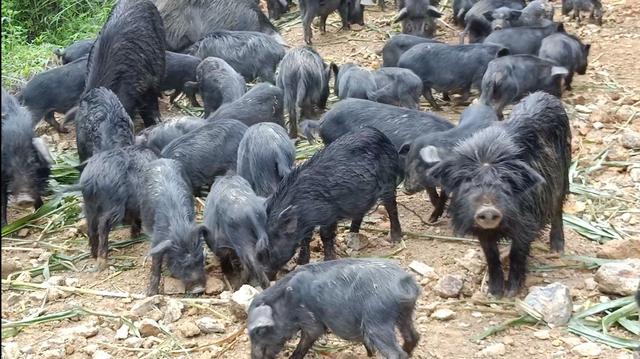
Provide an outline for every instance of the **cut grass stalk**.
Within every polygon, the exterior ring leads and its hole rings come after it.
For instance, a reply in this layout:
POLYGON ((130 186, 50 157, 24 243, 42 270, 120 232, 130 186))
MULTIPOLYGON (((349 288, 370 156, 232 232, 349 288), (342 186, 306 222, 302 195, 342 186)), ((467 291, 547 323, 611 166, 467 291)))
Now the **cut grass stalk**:
POLYGON ((507 320, 497 325, 491 326, 483 332, 477 336, 471 339, 476 342, 477 342, 507 329, 510 327, 522 325, 527 324, 535 324, 539 322, 539 321, 532 317, 528 315, 523 315, 517 318, 507 320))

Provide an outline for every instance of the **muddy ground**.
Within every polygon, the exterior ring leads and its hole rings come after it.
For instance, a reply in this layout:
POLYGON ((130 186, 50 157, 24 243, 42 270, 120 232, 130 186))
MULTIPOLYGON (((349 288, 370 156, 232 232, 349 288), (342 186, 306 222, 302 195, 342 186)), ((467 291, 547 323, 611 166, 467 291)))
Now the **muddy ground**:
MULTIPOLYGON (((50 274, 67 279, 65 284, 81 288, 74 294, 42 289, 33 291, 2 284, 2 319, 11 321, 61 312, 79 307, 102 313, 26 326, 18 335, 2 340, 3 355, 36 358, 76 358, 112 356, 122 358, 145 357, 248 358, 250 348, 244 322, 228 304, 218 304, 220 295, 206 296, 187 302, 180 320, 165 326, 166 332, 141 340, 143 347, 116 338, 116 332, 127 318, 133 319, 131 310, 140 300, 148 281, 150 261, 144 259, 149 243, 144 242, 111 251, 110 270, 94 274, 86 269, 94 265, 89 258, 75 262, 75 270, 67 269, 50 274), (224 325, 224 333, 200 334, 189 333, 195 321, 204 316, 212 317, 224 325), (89 333, 72 333, 79 325, 90 328, 89 333), (114 293, 130 293, 127 298, 113 298, 114 293)), ((564 18, 567 29, 592 45, 588 73, 574 78, 574 89, 564 95, 573 130, 573 157, 578 160, 578 182, 604 193, 613 194, 624 200, 571 195, 564 210, 589 220, 610 223, 629 240, 640 238, 640 183, 631 181, 630 166, 615 163, 640 162, 640 152, 622 147, 620 138, 628 131, 640 132, 640 121, 636 115, 640 106, 640 0, 606 2, 603 27, 583 23, 580 27, 564 18), (608 151, 600 167, 595 166, 603 151, 608 151)), ((412 261, 422 262, 434 268, 438 275, 461 274, 466 284, 459 299, 441 299, 432 289, 435 282, 418 277, 423 287, 415 319, 422 338, 414 354, 414 358, 473 358, 490 345, 501 343, 505 345, 504 357, 559 358, 577 358, 571 349, 585 339, 571 334, 564 328, 548 328, 542 324, 513 327, 480 341, 472 340, 489 327, 519 316, 512 301, 494 301, 485 294, 484 269, 477 273, 467 270, 465 256, 483 261, 478 243, 433 238, 428 235, 453 236, 447 216, 433 226, 425 223, 432 208, 423 194, 409 196, 398 191, 402 226, 407 233, 403 245, 391 246, 384 240, 389 224, 383 211, 374 211, 365 221, 363 232, 370 244, 354 256, 391 256, 406 267, 412 261), (444 322, 430 318, 430 312, 447 307, 456 313, 453 319, 444 322), (539 333, 549 329, 549 336, 539 333)), ((349 31, 338 31, 339 20, 336 15, 330 16, 327 34, 322 35, 314 27, 314 45, 326 60, 338 63, 353 62, 372 68, 380 67, 381 58, 376 54, 390 34, 399 31, 399 26, 387 25, 393 10, 382 13, 374 6, 366 11, 366 27, 349 31)), ((43 265, 51 254, 78 255, 87 251, 87 239, 75 222, 59 231, 42 235, 42 227, 32 227, 2 239, 3 269, 9 261, 26 269, 43 265)), ((570 262, 548 252, 548 238, 544 236, 534 244, 529 262, 530 270, 525 287, 559 281, 569 286, 576 308, 607 299, 584 281, 593 277, 593 270, 572 268, 570 262)), ((309 358, 365 358, 363 346, 340 341, 331 335, 319 341, 309 358)), ((565 227, 566 255, 596 256, 600 245, 565 227)), ((43 125, 37 130, 51 137, 55 152, 75 150, 74 133, 59 136, 43 125)), ((282 34, 291 46, 303 45, 301 24, 294 21, 283 25, 282 34)), ((631 352, 601 345, 600 358, 631 358, 631 352)), ((155 308, 142 316, 162 320, 166 300, 185 297, 180 294, 170 294, 155 308)), ((212 285, 222 285, 216 259, 209 252, 207 260, 212 285)), ((458 30, 440 23, 437 39, 455 43, 458 30)), ((456 122, 463 108, 441 102, 444 109, 438 113, 456 122)), ((128 239, 128 228, 112 232, 111 243, 128 239)), ((176 283, 165 275, 164 284, 165 293, 176 292, 176 283)), ((338 238, 342 256, 347 256, 344 240, 345 229, 340 229, 338 238)), ((181 110, 168 107, 165 99, 163 116, 177 115, 181 110)), ((30 213, 10 208, 10 221, 30 213)), ((18 279, 36 284, 44 281, 43 276, 23 277, 18 279)), ((315 243, 314 261, 320 258, 320 244, 315 243)), ((450 10, 446 9, 445 23, 452 24, 450 10)), ((522 299, 528 293, 526 288, 518 296, 522 299)), ((556 1, 556 17, 561 15, 556 1)), ((429 110, 428 104, 422 103, 422 109, 429 110)))

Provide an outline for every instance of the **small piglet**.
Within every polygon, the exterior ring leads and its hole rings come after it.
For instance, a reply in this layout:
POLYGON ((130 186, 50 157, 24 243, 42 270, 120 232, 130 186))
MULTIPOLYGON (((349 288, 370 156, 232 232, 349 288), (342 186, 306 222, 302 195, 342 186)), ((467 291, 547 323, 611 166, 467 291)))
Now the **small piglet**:
POLYGON ((301 330, 301 339, 290 358, 302 359, 317 339, 329 330, 340 338, 363 343, 370 357, 377 351, 386 358, 409 358, 420 337, 413 324, 412 317, 420 291, 415 279, 392 261, 380 259, 342 259, 301 266, 281 279, 254 299, 249 309, 248 320, 248 329, 251 342, 251 359, 275 358, 287 341, 301 330), (404 341, 402 348, 398 343, 395 332, 397 326, 404 341))

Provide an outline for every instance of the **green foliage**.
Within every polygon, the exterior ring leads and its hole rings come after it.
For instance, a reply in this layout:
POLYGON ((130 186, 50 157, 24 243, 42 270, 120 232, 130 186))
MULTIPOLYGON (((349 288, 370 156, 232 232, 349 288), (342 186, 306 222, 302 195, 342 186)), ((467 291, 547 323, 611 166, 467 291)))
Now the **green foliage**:
POLYGON ((95 37, 102 25, 107 19, 115 0, 3 0, 2 5, 2 85, 9 87, 20 85, 27 79, 35 73, 43 70, 53 59, 52 51, 59 47, 64 47, 77 40, 95 37))

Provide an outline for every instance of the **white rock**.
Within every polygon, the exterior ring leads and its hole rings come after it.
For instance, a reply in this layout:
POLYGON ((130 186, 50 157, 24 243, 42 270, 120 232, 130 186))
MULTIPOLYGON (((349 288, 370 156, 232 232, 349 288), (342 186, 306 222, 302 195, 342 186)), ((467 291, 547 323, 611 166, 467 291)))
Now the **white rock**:
POLYGON ((602 293, 615 294, 625 296, 634 294, 640 282, 640 259, 626 259, 628 260, 605 263, 601 266, 596 273, 594 279, 598 284, 598 288, 602 293))
POLYGON ((535 338, 543 340, 547 340, 550 338, 550 334, 549 330, 540 330, 533 333, 533 334, 535 338))
POLYGON ((98 334, 99 329, 97 325, 93 324, 84 324, 86 325, 81 325, 74 327, 66 328, 61 331, 61 336, 72 336, 77 335, 86 338, 92 337, 98 334))
POLYGON ((127 338, 128 336, 129 331, 129 327, 125 324, 124 324, 116 331, 115 338, 115 339, 119 340, 123 340, 127 338))
POLYGON ((51 276, 45 283, 46 285, 51 286, 60 286, 64 285, 65 279, 61 276, 51 276))
POLYGON ((63 349, 51 349, 45 351, 41 353, 42 358, 45 359, 61 359, 65 357, 65 353, 63 349))
POLYGON ((32 354, 34 353, 34 349, 32 345, 25 345, 24 347, 20 348, 20 352, 24 353, 25 354, 32 354))
POLYGON ((253 287, 247 284, 240 286, 242 287, 231 295, 231 300, 244 308, 245 312, 248 312, 248 309, 254 297, 258 295, 259 291, 253 287))
POLYGON ((92 359, 111 359, 112 357, 111 355, 101 350, 96 350, 92 356, 92 359))
POLYGON ((201 334, 201 331, 198 326, 194 323, 190 321, 185 321, 187 322, 182 322, 178 327, 177 329, 181 332, 184 337, 187 338, 193 337, 201 334))
POLYGON ((587 342, 574 346, 571 350, 572 353, 579 355, 583 357, 593 357, 591 358, 599 357, 602 351, 601 347, 597 344, 592 342, 587 342))
POLYGON ((142 347, 143 341, 143 339, 138 337, 133 336, 128 338, 122 343, 127 347, 132 348, 138 348, 142 347))
POLYGON ((163 320, 165 324, 172 323, 180 319, 182 315, 182 312, 184 308, 184 304, 180 301, 173 299, 169 299, 167 303, 165 310, 164 318, 163 320))
POLYGON ((210 317, 203 317, 196 320, 196 324, 201 331, 206 334, 213 333, 224 333, 225 329, 224 325, 216 320, 210 317))
POLYGON ((443 308, 444 309, 439 309, 435 311, 431 314, 431 318, 438 319, 436 320, 446 321, 451 319, 455 317, 456 313, 453 311, 449 309, 443 308))
POLYGON ((483 357, 490 357, 488 358, 499 357, 505 355, 506 351, 506 346, 502 343, 496 343, 488 346, 479 352, 476 356, 483 357))
POLYGON ((483 257, 479 250, 473 249, 468 249, 465 254, 462 258, 456 258, 455 261, 470 272, 475 274, 479 274, 483 271, 485 266, 485 262, 483 257))
POLYGON ((409 265, 409 268, 418 274, 422 276, 429 277, 437 277, 437 274, 435 272, 434 268, 433 268, 429 266, 424 263, 416 261, 412 261, 409 265))
POLYGON ((569 288, 560 283, 556 282, 543 287, 532 287, 529 294, 525 298, 524 302, 541 314, 543 320, 552 326, 558 326, 565 325, 571 317, 573 305, 569 288))
POLYGON ((592 291, 596 289, 597 287, 597 282, 591 277, 589 277, 584 280, 585 285, 585 289, 592 291))
POLYGON ((597 130, 599 130, 603 128, 604 128, 604 124, 602 122, 596 121, 598 122, 593 123, 593 127, 597 130))
POLYGON ((93 343, 90 343, 81 349, 81 351, 89 355, 93 355, 97 350, 98 352, 98 348, 97 344, 93 343))
POLYGON ((21 350, 18 348, 18 344, 14 342, 6 342, 6 341, 2 343, 2 358, 10 359, 14 359, 18 358, 19 355, 21 350))

